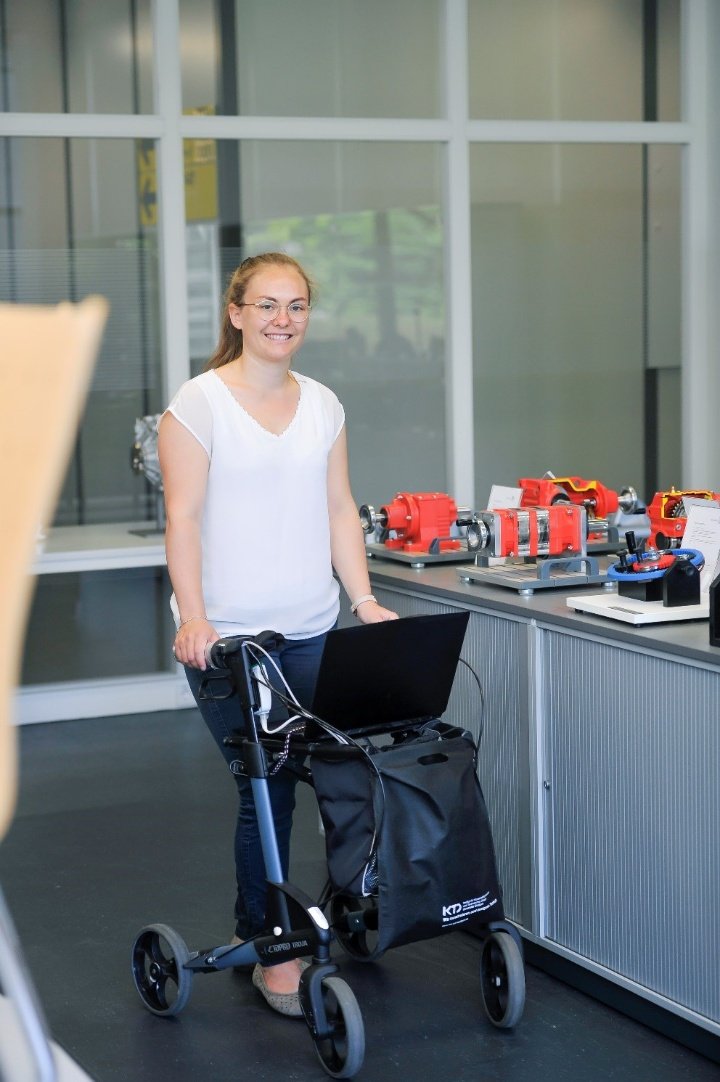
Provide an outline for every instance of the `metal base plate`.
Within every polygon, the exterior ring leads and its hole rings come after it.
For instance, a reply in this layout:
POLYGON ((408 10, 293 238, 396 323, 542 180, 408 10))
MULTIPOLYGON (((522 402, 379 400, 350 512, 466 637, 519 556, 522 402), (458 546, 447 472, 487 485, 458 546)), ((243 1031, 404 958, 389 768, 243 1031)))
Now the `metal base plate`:
POLYGON ((605 585, 609 581, 604 573, 590 574, 578 571, 555 570, 549 577, 539 578, 537 564, 531 562, 526 564, 499 564, 486 567, 475 565, 457 567, 457 573, 460 579, 467 582, 498 585, 525 593, 531 593, 539 589, 583 587, 595 584, 605 585))
POLYGON ((449 563, 465 562, 472 556, 466 548, 435 554, 420 552, 405 552, 401 550, 387 548, 383 543, 369 543, 365 546, 367 555, 411 565, 415 567, 422 567, 426 565, 449 563))

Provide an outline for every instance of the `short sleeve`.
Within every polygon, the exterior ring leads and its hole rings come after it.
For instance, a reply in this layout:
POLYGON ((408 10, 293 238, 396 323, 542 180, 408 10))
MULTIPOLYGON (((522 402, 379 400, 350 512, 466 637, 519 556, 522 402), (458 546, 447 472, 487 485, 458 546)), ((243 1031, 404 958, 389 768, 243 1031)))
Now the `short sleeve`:
POLYGON ((210 404, 205 394, 197 380, 190 380, 182 385, 171 402, 166 411, 172 414, 197 440, 207 453, 208 459, 212 457, 213 418, 210 404))
POLYGON ((345 423, 345 411, 340 401, 332 390, 319 382, 311 380, 307 377, 303 377, 306 383, 312 387, 315 400, 319 402, 323 420, 323 427, 327 437, 329 437, 329 446, 333 445, 337 439, 345 423))
POLYGON ((333 435, 332 442, 334 443, 339 435, 345 423, 345 412, 343 407, 338 398, 333 393, 332 398, 332 425, 333 435))

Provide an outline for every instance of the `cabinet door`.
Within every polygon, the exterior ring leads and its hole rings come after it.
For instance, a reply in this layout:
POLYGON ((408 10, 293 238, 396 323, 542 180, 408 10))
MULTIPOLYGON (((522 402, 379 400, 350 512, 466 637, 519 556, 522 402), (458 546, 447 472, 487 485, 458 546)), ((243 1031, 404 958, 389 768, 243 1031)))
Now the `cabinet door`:
POLYGON ((713 945, 720 939, 720 849, 717 838, 720 817, 720 676, 715 672, 574 635, 543 631, 541 644, 545 763, 542 779, 546 835, 544 932, 547 938, 709 1018, 720 1020, 720 984, 713 945))

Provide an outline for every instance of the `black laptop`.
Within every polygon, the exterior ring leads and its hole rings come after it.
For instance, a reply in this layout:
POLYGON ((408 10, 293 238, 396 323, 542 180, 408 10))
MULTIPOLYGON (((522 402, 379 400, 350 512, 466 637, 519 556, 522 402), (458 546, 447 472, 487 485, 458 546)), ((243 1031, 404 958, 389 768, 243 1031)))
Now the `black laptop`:
MULTIPOLYGON (((445 614, 412 616, 391 621, 334 630, 327 634, 311 710, 317 717, 350 735, 383 731, 398 727, 400 723, 440 717, 447 707, 469 617, 469 612, 454 612, 445 614)), ((308 737, 318 737, 323 731, 310 722, 306 731, 308 737)))

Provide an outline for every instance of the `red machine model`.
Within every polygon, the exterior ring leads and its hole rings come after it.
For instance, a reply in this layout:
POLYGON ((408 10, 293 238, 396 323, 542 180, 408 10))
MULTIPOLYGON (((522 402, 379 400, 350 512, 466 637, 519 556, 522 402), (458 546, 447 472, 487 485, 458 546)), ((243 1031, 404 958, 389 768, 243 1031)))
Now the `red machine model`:
POLYGON ((447 494, 435 492, 427 493, 403 493, 396 494, 392 501, 376 510, 370 505, 362 505, 359 510, 362 527, 366 535, 380 528, 382 542, 386 548, 412 553, 437 553, 461 550, 462 544, 458 537, 451 537, 451 529, 457 521, 459 515, 469 513, 464 509, 459 509, 453 499, 447 494))
POLYGON ((707 490, 686 490, 676 491, 673 486, 670 491, 656 492, 648 508, 651 525, 650 544, 660 549, 674 548, 680 545, 686 527, 687 511, 684 502, 686 498, 717 501, 720 505, 720 494, 707 490))
POLYGON ((622 489, 619 494, 596 480, 588 480, 578 477, 555 478, 551 474, 539 479, 519 478, 518 485, 522 490, 521 507, 550 506, 559 503, 571 503, 585 508, 588 518, 588 541, 596 540, 608 535, 608 521, 622 513, 631 514, 638 511, 640 502, 634 489, 628 486, 622 489))
POLYGON ((487 549, 487 556, 517 558, 559 557, 584 554, 586 550, 586 516, 585 509, 574 504, 565 503, 547 507, 510 508, 485 511, 475 515, 467 528, 468 550, 473 551, 487 549))

